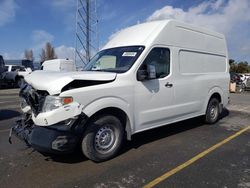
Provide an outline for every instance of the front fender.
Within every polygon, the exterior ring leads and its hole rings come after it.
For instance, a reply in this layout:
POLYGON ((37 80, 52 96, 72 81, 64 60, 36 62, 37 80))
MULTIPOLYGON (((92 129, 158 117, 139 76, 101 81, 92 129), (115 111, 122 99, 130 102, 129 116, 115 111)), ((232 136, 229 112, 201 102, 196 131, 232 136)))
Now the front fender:
POLYGON ((130 112, 133 112, 133 107, 126 101, 120 98, 116 97, 104 97, 95 100, 90 103, 83 108, 83 113, 90 117, 100 110, 111 107, 117 108, 123 111, 124 111, 128 118, 132 131, 134 130, 133 117, 132 113, 130 112))

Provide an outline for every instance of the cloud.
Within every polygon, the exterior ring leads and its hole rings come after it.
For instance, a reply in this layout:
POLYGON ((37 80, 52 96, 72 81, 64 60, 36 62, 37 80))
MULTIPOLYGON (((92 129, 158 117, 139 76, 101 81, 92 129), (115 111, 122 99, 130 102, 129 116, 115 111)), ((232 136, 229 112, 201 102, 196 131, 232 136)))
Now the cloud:
POLYGON ((75 31, 76 10, 77 5, 77 1, 75 0, 47 0, 46 2, 48 6, 52 8, 55 13, 56 11, 56 14, 59 14, 61 19, 60 20, 65 26, 68 32, 72 32, 75 31))
POLYGON ((0 2, 0 27, 3 26, 8 23, 14 20, 15 19, 16 11, 17 7, 18 7, 14 0, 4 0, 0 2))
POLYGON ((118 16, 118 12, 117 11, 112 5, 112 4, 106 2, 108 1, 102 0, 98 0, 96 6, 98 15, 98 19, 101 21, 108 21, 112 20, 118 16))
POLYGON ((39 30, 40 29, 36 30, 33 30, 30 37, 32 42, 30 49, 33 49, 33 52, 36 59, 39 59, 39 55, 40 53, 42 48, 44 48, 46 43, 48 42, 52 43, 50 42, 54 41, 54 36, 48 32, 44 30, 39 30))
POLYGON ((23 53, 13 52, 5 52, 3 53, 2 54, 2 55, 4 59, 5 60, 7 60, 12 59, 10 60, 17 59, 22 59, 24 57, 24 53, 22 52, 23 53))
POLYGON ((73 47, 68 47, 64 45, 62 45, 60 46, 55 48, 56 56, 57 54, 58 58, 62 59, 66 59, 67 58, 73 60, 74 60, 75 56, 75 48, 73 47))
MULTIPOLYGON (((42 48, 44 48, 46 42, 48 42, 52 43, 55 37, 51 34, 48 32, 44 30, 34 30, 32 33, 31 38, 33 42, 33 46, 32 48, 34 52, 36 59, 39 59, 39 55, 41 51, 42 48)), ((66 58, 74 60, 75 54, 75 48, 70 46, 69 47, 65 45, 61 45, 61 46, 54 47, 57 57, 61 59, 66 59, 66 58)))
POLYGON ((44 30, 34 30, 31 35, 31 38, 34 44, 33 44, 35 49, 38 48, 42 48, 45 44, 47 42, 52 42, 54 40, 54 36, 46 31, 44 30))
POLYGON ((229 50, 230 57, 238 59, 245 58, 250 59, 250 51, 247 51, 250 44, 250 10, 250 0, 231 0, 227 1, 223 0, 216 0, 214 1, 206 1, 190 8, 186 10, 179 8, 175 8, 171 6, 166 6, 156 11, 145 20, 148 21, 168 19, 175 19, 190 23, 208 28, 225 34, 228 42, 229 50))
POLYGON ((76 0, 52 0, 48 2, 50 3, 50 4, 56 8, 62 8, 66 9, 74 7, 76 7, 76 0))

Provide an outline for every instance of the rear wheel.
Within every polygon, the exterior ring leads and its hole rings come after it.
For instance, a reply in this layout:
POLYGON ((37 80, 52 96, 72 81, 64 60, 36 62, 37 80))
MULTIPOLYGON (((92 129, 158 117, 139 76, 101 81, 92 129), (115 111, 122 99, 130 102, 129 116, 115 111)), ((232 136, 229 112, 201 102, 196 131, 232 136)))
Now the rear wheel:
POLYGON ((210 99, 210 100, 207 107, 205 118, 205 122, 209 124, 213 124, 217 122, 219 118, 219 102, 217 98, 214 98, 210 99))
POLYGON ((122 144, 123 139, 124 135, 124 128, 120 120, 116 117, 112 115, 103 115, 96 118, 92 121, 89 124, 84 134, 82 142, 82 152, 83 152, 85 156, 94 161, 99 162, 107 160, 113 158, 118 152, 122 144))

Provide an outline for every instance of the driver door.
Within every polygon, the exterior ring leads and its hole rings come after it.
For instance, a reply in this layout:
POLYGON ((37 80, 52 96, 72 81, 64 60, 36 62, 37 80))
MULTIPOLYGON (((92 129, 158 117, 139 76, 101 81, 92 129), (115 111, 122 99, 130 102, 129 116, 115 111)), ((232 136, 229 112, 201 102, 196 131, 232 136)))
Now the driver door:
POLYGON ((168 122, 174 117, 175 113, 173 108, 174 98, 174 93, 173 86, 174 88, 170 59, 170 52, 169 48, 156 47, 151 50, 139 69, 139 71, 148 67, 155 66, 155 78, 150 79, 146 78, 141 81, 137 81, 135 87, 135 119, 136 131, 155 127, 166 124, 168 122))

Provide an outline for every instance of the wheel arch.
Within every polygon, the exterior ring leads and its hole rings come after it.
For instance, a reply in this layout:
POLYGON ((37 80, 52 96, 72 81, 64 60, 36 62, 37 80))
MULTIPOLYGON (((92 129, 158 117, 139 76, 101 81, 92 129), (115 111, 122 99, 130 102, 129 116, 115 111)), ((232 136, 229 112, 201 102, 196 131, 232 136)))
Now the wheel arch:
POLYGON ((210 98, 210 100, 213 98, 219 99, 218 100, 220 104, 222 101, 221 95, 217 92, 215 92, 215 94, 214 92, 210 98))
POLYGON ((16 81, 21 78, 22 79, 24 79, 24 76, 22 75, 16 74, 15 78, 15 82, 16 81))
POLYGON ((218 87, 215 87, 211 89, 208 94, 205 104, 204 109, 204 113, 206 113, 207 107, 209 103, 209 101, 213 98, 214 98, 218 99, 220 106, 220 112, 221 112, 224 105, 223 94, 223 90, 218 87))
POLYGON ((115 98, 111 99, 111 98, 107 99, 100 99, 88 105, 83 109, 83 113, 87 115, 89 118, 88 122, 87 123, 98 116, 102 114, 110 114, 116 116, 121 121, 124 126, 126 134, 127 139, 130 140, 133 133, 133 126, 132 115, 129 113, 130 111, 129 107, 130 105, 126 103, 122 100, 115 98))

